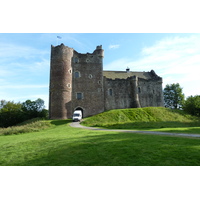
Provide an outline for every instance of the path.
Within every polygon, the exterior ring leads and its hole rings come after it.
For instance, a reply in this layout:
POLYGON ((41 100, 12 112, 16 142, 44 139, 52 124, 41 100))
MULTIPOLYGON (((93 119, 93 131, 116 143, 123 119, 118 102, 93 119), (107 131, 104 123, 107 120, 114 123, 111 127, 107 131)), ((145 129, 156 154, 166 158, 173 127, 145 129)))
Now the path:
POLYGON ((74 122, 70 123, 70 126, 76 128, 80 128, 92 130, 109 131, 121 132, 134 133, 143 133, 147 134, 162 135, 176 136, 187 137, 191 137, 200 138, 200 134, 195 134, 179 133, 174 133, 164 132, 148 131, 131 130, 114 129, 107 129, 91 127, 82 126, 79 122, 74 122))

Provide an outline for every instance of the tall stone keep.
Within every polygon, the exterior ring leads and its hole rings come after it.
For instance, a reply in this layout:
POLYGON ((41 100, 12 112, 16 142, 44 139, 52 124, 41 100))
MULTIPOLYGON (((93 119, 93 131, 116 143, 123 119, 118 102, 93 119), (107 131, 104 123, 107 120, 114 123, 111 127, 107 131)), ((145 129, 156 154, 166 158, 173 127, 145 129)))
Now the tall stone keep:
POLYGON ((68 47, 62 44, 56 47, 52 46, 51 47, 51 55, 50 72, 50 76, 49 107, 49 115, 50 119, 63 119, 70 118, 72 115, 71 109, 72 99, 72 68, 71 64, 73 55, 73 49, 68 47))

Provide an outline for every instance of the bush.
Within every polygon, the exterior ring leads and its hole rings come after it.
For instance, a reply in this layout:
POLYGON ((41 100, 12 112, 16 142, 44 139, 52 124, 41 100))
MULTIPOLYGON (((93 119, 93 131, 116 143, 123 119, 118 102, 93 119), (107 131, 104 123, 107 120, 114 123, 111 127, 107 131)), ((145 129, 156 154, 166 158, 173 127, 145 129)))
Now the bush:
POLYGON ((199 116, 200 116, 200 96, 198 95, 194 96, 191 96, 187 98, 185 102, 183 107, 184 111, 185 111, 190 114, 192 115, 199 116))

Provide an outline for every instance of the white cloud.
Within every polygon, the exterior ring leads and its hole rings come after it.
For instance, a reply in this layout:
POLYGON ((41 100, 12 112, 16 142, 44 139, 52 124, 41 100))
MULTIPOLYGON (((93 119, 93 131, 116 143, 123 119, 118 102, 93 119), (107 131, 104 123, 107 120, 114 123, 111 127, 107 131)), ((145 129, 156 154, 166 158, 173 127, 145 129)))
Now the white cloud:
POLYGON ((116 49, 120 47, 120 45, 118 44, 114 44, 116 45, 109 45, 109 47, 107 48, 112 49, 116 49))
POLYGON ((178 83, 183 87, 183 92, 185 92, 187 96, 191 95, 195 95, 196 93, 200 93, 199 87, 200 83, 199 73, 200 63, 200 35, 192 35, 187 37, 175 37, 165 38, 157 42, 152 46, 143 48, 140 53, 140 59, 136 60, 127 59, 121 58, 105 66, 109 68, 110 65, 113 70, 114 64, 118 70, 124 70, 127 65, 133 71, 149 71, 153 68, 159 76, 163 77, 163 87, 165 87, 165 84, 178 83), (189 82, 193 81, 193 85, 189 82), (190 87, 187 86, 190 85, 190 87))

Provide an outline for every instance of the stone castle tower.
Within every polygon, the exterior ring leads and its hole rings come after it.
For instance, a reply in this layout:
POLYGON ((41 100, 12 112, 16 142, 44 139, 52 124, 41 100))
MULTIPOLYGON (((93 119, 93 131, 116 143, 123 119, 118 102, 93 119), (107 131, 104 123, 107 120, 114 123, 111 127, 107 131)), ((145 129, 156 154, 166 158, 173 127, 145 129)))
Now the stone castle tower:
POLYGON ((93 53, 80 54, 73 49, 62 44, 57 46, 51 46, 50 82, 49 95, 49 111, 50 119, 64 119, 71 118, 75 110, 81 110, 84 117, 94 115, 111 109, 128 108, 154 106, 163 106, 162 82, 162 78, 156 75, 155 71, 147 72, 132 72, 128 69, 125 71, 103 71, 103 61, 104 51, 101 46, 97 46, 93 53))

